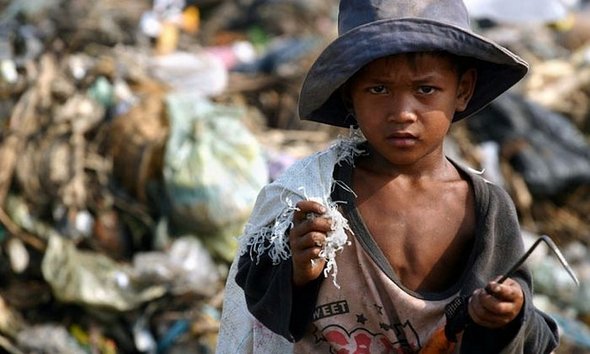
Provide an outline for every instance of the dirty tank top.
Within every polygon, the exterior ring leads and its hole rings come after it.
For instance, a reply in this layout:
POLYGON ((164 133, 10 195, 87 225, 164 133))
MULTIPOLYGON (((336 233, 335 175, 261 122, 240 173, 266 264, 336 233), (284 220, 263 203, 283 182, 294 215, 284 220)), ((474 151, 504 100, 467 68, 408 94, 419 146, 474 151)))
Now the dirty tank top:
MULTIPOLYGON (((439 341, 444 342, 444 308, 458 293, 457 284, 447 291, 439 293, 419 294, 408 289, 403 286, 368 231, 354 205, 353 197, 349 191, 335 191, 334 200, 345 200, 344 212, 355 235, 349 235, 350 245, 345 247, 337 256, 338 274, 335 285, 331 278, 325 279, 321 285, 317 299, 312 322, 307 328, 305 336, 294 345, 294 353, 372 353, 440 353, 455 352, 452 348, 442 351, 430 349, 439 341)), ((351 185, 352 170, 349 165, 339 166, 336 176, 347 185, 351 185)))

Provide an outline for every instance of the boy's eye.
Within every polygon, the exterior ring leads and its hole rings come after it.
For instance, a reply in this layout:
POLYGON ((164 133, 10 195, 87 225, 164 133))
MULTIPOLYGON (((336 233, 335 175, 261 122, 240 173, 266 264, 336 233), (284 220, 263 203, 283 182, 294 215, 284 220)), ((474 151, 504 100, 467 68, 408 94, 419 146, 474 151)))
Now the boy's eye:
POLYGON ((418 92, 422 94, 430 94, 434 92, 435 90, 435 88, 431 86, 421 86, 418 88, 418 92))
POLYGON ((383 85, 378 85, 369 88, 369 92, 373 94, 385 94, 388 92, 386 87, 383 85))

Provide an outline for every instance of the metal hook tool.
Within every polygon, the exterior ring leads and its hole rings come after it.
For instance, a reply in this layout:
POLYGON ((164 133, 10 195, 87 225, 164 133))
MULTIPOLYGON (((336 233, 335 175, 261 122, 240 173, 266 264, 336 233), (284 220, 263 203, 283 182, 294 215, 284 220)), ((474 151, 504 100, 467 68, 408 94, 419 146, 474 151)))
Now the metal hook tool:
MULTIPOLYGON (((458 296, 445 307, 445 314, 447 318, 447 323, 445 327, 445 334, 448 340, 452 342, 457 342, 457 334, 464 330, 467 324, 471 320, 469 316, 467 307, 469 300, 469 296, 462 296, 458 296)), ((579 286, 579 281, 570 265, 560 251, 557 246, 549 236, 542 235, 535 242, 517 262, 496 282, 501 284, 508 278, 512 276, 517 270, 528 258, 539 244, 543 241, 547 244, 549 248, 553 251, 565 269, 574 281, 577 286, 579 286)), ((486 286, 485 291, 494 297, 494 293, 486 286)))
POLYGON ((557 257, 564 268, 568 273, 578 287, 580 283, 578 279, 573 270, 557 246, 554 242, 550 237, 546 235, 542 235, 535 242, 521 258, 496 282, 498 283, 502 283, 516 271, 528 258, 541 241, 545 242, 557 257))

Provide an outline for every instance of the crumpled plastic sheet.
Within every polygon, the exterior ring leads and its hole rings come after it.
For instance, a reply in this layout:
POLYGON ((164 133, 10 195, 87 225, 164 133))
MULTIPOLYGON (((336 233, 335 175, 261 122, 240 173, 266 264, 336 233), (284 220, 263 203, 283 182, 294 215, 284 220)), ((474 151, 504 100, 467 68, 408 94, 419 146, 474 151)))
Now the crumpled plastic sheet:
POLYGON ((134 256, 133 265, 138 278, 142 279, 145 283, 165 284, 173 294, 179 295, 190 292, 206 296, 213 296, 218 290, 216 286, 219 282, 221 276, 215 263, 209 253, 200 240, 192 236, 184 236, 173 241, 167 252, 139 252, 134 256))
POLYGON ((134 281, 132 268, 128 265, 116 262, 102 254, 77 249, 74 243, 66 238, 54 235, 50 237, 47 249, 42 262, 42 272, 45 279, 50 285, 56 298, 64 302, 76 303, 84 305, 108 308, 120 311, 125 311, 134 309, 145 302, 160 297, 166 293, 166 288, 159 284, 139 284, 134 281))

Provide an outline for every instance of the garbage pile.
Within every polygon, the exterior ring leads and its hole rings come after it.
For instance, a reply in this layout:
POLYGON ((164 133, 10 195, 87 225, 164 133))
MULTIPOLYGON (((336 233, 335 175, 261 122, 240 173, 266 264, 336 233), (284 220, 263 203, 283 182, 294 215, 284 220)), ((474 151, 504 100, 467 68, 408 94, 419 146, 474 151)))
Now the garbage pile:
MULTIPOLYGON (((226 273, 237 247, 236 237, 244 225, 259 190, 296 160, 321 148, 346 131, 298 120, 296 107, 298 90, 311 61, 336 33, 337 0, 124 0, 5 0, 0 2, 0 248, 0 349, 10 353, 214 353, 226 273)), ((564 339, 563 352, 569 348, 589 349, 590 301, 590 145, 590 36, 586 2, 579 2, 565 17, 535 26, 484 18, 473 19, 480 31, 520 53, 533 65, 529 77, 512 92, 499 99, 476 117, 457 124, 448 139, 449 153, 483 171, 487 178, 507 188, 516 203, 525 236, 550 235, 563 249, 582 282, 582 288, 571 287, 548 255, 530 260, 539 294, 537 301, 560 320, 564 339)))
POLYGON ((526 244, 530 246, 540 235, 547 235, 557 242, 580 280, 581 284, 578 288, 549 249, 539 250, 527 263, 532 271, 536 294, 535 303, 555 318, 560 328, 562 344, 556 353, 590 352, 589 282, 590 208, 590 34, 590 7, 587 1, 541 1, 547 6, 540 6, 540 2, 526 1, 511 4, 503 0, 466 0, 468 5, 481 11, 474 21, 480 32, 515 51, 531 64, 531 69, 525 80, 473 117, 460 124, 452 134, 461 156, 481 170, 486 178, 504 187, 511 195, 516 205, 526 244), (506 11, 506 7, 521 6, 532 11, 506 11), (547 12, 552 8, 556 8, 552 14, 547 12))

